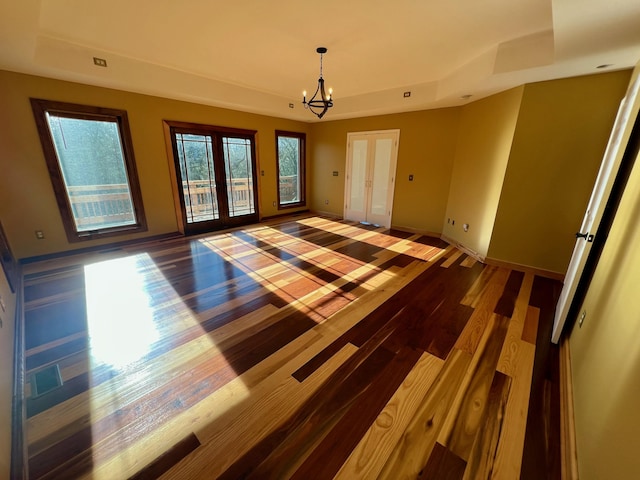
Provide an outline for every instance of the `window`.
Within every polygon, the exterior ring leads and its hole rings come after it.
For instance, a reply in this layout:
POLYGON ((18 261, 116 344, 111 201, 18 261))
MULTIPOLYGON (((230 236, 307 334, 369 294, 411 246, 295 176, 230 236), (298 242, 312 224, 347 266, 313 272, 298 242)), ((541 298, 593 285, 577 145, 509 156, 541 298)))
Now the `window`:
POLYGON ((74 242, 108 236, 147 230, 134 158, 126 111, 34 99, 30 99, 53 186, 68 240, 74 242))
POLYGON ((305 147, 306 135, 302 133, 280 131, 276 131, 276 137, 278 180, 278 208, 280 209, 293 207, 304 206, 306 201, 305 196, 305 147))
POLYGON ((252 223, 259 221, 257 188, 255 142, 256 131, 165 120, 164 124, 166 140, 170 140, 172 150, 168 153, 175 160, 171 166, 176 211, 178 218, 180 231, 186 234, 196 234, 224 228, 252 223))

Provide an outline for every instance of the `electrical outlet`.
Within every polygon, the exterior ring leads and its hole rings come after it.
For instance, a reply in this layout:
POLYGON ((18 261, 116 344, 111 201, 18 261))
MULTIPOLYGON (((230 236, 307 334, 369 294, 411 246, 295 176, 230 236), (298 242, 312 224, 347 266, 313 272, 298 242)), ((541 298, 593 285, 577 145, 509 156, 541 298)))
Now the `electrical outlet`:
POLYGON ((465 223, 464 225, 463 223, 463 230, 464 232, 468 232, 469 228, 469 224, 465 223))
POLYGON ((40 240, 45 238, 44 233, 42 230, 36 230, 35 233, 36 238, 40 240))
POLYGON ((328 205, 329 204, 329 200, 327 198, 325 201, 325 205, 328 205))
POLYGON ((414 177, 413 174, 410 174, 408 178, 410 180, 408 181, 413 181, 414 177))
POLYGON ((581 314, 579 320, 579 327, 582 327, 582 325, 586 317, 586 315, 587 313, 585 309, 581 314))

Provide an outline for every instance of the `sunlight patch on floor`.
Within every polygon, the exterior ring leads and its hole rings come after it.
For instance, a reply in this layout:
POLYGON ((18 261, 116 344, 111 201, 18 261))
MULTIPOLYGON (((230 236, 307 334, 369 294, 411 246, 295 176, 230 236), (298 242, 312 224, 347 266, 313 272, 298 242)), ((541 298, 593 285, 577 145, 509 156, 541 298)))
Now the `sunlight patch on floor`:
MULTIPOLYGON (((146 384, 158 386, 180 375, 188 375, 194 361, 200 363, 221 354, 211 334, 204 331, 188 342, 149 360, 144 358, 174 334, 200 326, 197 315, 189 309, 147 253, 89 264, 84 267, 91 369, 109 365, 122 373, 90 390, 89 409, 93 424, 120 421, 120 415, 126 415, 132 404, 147 393, 146 384), (160 304, 151 304, 152 291, 163 291, 165 300, 160 304), (158 313, 160 309, 166 310, 162 315, 158 313)), ((125 478, 136 472, 143 465, 155 459, 175 443, 176 436, 165 436, 165 428, 158 428, 143 436, 131 446, 126 438, 110 440, 123 445, 123 451, 111 456, 107 445, 102 452, 100 442, 94 444, 92 455, 94 466, 93 479, 112 479, 115 472, 125 478)), ((223 392, 232 391, 232 402, 215 412, 214 418, 226 409, 249 398, 249 391, 239 377, 216 392, 218 397, 223 392)), ((198 408, 192 407, 179 415, 186 435, 204 418, 198 418, 198 408)), ((150 400, 147 414, 151 419, 156 408, 162 410, 167 401, 160 399, 150 400)), ((180 430, 174 418, 169 424, 173 435, 180 430)), ((172 402, 182 402, 180 396, 172 402)))
POLYGON ((96 362, 112 366, 119 369, 141 358, 151 350, 152 345, 161 338, 153 318, 153 309, 150 304, 150 297, 146 289, 147 274, 140 273, 140 266, 152 261, 144 254, 91 264, 85 266, 85 280, 88 330, 91 355, 96 362))
MULTIPOLYGON (((346 225, 343 223, 315 217, 308 218, 297 220, 298 223, 321 230, 338 235, 344 235, 344 230, 348 229, 357 232, 355 235, 349 234, 349 239, 369 244, 375 246, 379 246, 378 242, 371 241, 370 238, 380 237, 381 236, 386 237, 390 236, 382 232, 389 229, 382 227, 372 230, 369 228, 363 228, 356 225, 346 225)), ((386 251, 410 256, 424 261, 424 249, 436 249, 441 252, 443 249, 413 242, 424 235, 420 234, 414 234, 407 238, 400 238, 394 237, 395 243, 382 247, 386 251), (415 253, 412 249, 419 247, 416 251, 423 251, 422 255, 415 253)))
POLYGON ((308 242, 300 238, 291 237, 284 233, 265 226, 258 229, 244 230, 244 232, 274 248, 286 250, 283 246, 287 241, 272 241, 267 238, 266 232, 273 232, 284 237, 289 237, 296 240, 297 244, 306 243, 314 249, 307 254, 301 254, 294 252, 289 252, 298 260, 307 261, 320 269, 335 273, 337 278, 334 282, 326 283, 310 273, 289 263, 238 237, 232 237, 235 245, 241 244, 247 249, 240 254, 236 252, 230 254, 226 252, 224 245, 226 238, 233 234, 228 234, 224 237, 204 238, 199 241, 227 261, 237 267, 268 291, 273 293, 287 302, 290 306, 302 311, 312 311, 325 321, 328 317, 319 313, 313 306, 314 302, 331 293, 336 291, 349 282, 359 282, 359 288, 369 291, 379 287, 383 283, 393 278, 397 274, 390 270, 381 271, 375 263, 366 263, 343 254, 338 253, 331 249, 308 242), (274 269, 289 270, 300 278, 307 278, 317 283, 317 288, 300 297, 296 298, 283 292, 283 286, 281 281, 274 281, 268 278, 274 274, 274 269), (321 254, 329 254, 335 257, 343 257, 360 265, 348 274, 334 271, 332 267, 314 259, 321 254), (242 258, 256 254, 263 255, 269 258, 273 263, 261 269, 253 269, 243 262, 242 258), (366 281, 361 280, 366 277, 366 281))

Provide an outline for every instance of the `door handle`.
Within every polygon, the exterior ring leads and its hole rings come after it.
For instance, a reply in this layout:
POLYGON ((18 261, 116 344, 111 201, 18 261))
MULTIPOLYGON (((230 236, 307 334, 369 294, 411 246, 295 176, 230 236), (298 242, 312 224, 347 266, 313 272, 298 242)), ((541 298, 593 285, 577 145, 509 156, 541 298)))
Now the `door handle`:
POLYGON ((584 233, 578 232, 575 234, 576 238, 577 239, 582 238, 589 242, 593 242, 594 237, 595 236, 588 233, 590 232, 584 233))

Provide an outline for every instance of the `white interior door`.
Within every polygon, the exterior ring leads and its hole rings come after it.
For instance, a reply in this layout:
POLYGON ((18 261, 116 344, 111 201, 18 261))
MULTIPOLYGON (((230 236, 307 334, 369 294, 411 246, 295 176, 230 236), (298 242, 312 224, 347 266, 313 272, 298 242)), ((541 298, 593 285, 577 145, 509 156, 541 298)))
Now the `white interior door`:
POLYGON ((352 133, 348 134, 347 151, 347 169, 345 191, 345 203, 344 218, 352 220, 390 227, 392 210, 399 135, 399 129, 381 132, 352 133))
POLYGON ((639 112, 640 100, 638 93, 640 86, 640 63, 634 71, 626 94, 621 103, 587 209, 586 213, 576 239, 576 243, 565 278, 563 287, 556 308, 552 336, 552 342, 558 343, 574 296, 592 245, 593 237, 598 228, 617 173, 630 135, 633 124, 639 112))
POLYGON ((368 138, 348 138, 348 151, 346 180, 345 197, 346 195, 344 218, 356 221, 362 222, 366 221, 367 207, 367 200, 366 196, 367 192, 368 172, 367 173, 369 144, 368 138))

